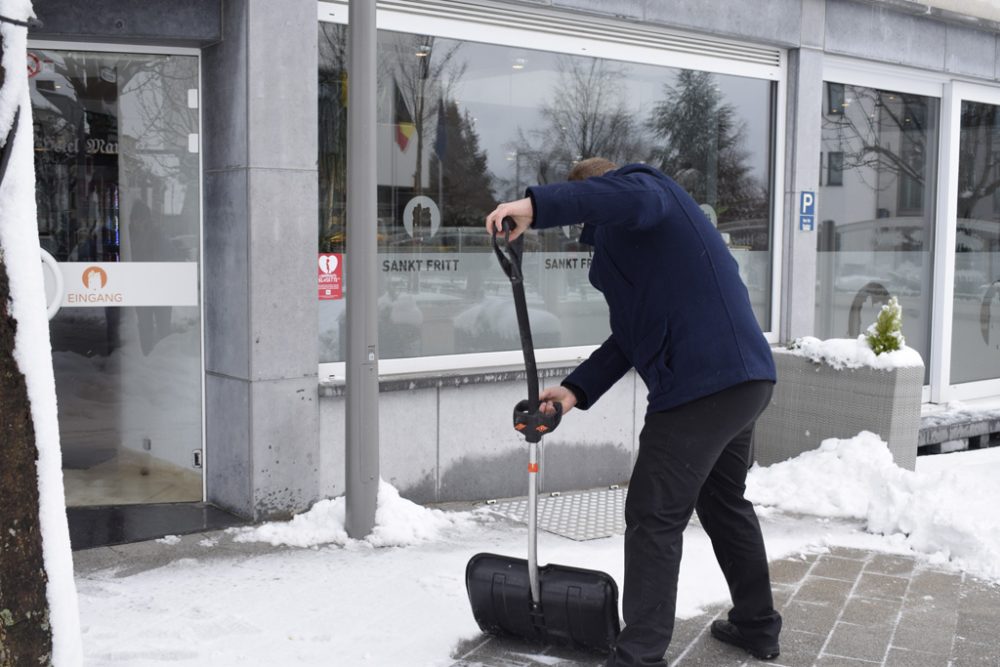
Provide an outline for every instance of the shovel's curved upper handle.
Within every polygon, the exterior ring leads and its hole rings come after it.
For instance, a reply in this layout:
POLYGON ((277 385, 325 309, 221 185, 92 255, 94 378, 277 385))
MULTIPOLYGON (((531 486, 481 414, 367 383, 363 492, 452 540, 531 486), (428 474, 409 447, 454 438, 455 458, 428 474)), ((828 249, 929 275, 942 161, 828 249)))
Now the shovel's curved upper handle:
POLYGON ((520 282, 523 278, 521 270, 521 263, 523 252, 523 239, 520 237, 512 242, 510 238, 510 233, 517 226, 511 217, 507 216, 502 219, 501 223, 505 248, 498 242, 498 231, 493 229, 492 240, 494 251, 504 272, 512 282, 520 282))

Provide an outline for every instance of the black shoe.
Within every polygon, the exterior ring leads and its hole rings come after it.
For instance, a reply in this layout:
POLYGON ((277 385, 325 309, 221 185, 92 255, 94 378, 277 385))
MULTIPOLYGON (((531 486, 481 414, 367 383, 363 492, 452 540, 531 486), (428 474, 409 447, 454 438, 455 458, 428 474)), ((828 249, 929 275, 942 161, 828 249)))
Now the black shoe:
POLYGON ((722 642, 744 649, 754 657, 763 660, 772 660, 778 657, 780 652, 778 643, 770 644, 762 644, 754 641, 744 636, 738 627, 727 620, 715 620, 712 624, 710 630, 712 636, 722 642))

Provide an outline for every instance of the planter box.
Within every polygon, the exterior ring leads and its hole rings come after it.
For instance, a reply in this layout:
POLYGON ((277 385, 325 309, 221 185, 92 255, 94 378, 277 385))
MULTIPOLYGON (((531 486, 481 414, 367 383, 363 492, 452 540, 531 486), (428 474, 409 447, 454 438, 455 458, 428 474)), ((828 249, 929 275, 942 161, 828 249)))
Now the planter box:
POLYGON ((881 369, 868 366, 837 369, 825 362, 819 362, 783 348, 774 348, 778 380, 770 405, 758 420, 754 436, 755 458, 760 465, 770 465, 816 448, 827 438, 850 439, 863 430, 871 431, 886 441, 897 465, 910 470, 915 468, 920 422, 921 396, 924 372, 923 365, 881 369))

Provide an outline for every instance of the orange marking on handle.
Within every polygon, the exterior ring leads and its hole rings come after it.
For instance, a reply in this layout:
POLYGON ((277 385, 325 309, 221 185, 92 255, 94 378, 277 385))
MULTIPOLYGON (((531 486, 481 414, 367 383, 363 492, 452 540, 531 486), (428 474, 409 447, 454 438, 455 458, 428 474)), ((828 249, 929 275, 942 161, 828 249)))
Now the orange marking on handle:
POLYGON ((539 470, 539 464, 537 463, 529 463, 528 467, 528 471, 531 473, 537 473, 539 470))
POLYGON ((536 431, 542 433, 543 433, 547 432, 548 428, 546 425, 543 424, 536 427, 536 431))
POLYGON ((522 423, 519 423, 515 425, 515 429, 520 431, 526 428, 526 424, 522 423))

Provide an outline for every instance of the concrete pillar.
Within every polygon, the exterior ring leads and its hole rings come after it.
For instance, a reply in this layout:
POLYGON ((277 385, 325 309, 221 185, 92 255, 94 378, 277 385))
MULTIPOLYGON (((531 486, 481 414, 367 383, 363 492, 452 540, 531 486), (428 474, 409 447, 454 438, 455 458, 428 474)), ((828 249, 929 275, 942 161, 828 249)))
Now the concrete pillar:
POLYGON ((319 481, 317 268, 317 20, 315 0, 226 0, 223 4, 222 41, 203 50, 204 226, 206 409, 205 456, 208 501, 255 520, 282 517, 306 508, 318 498, 319 481))
POLYGON ((802 0, 801 48, 789 50, 785 155, 786 165, 784 203, 785 213, 783 243, 780 338, 784 342, 801 336, 814 334, 818 221, 812 231, 799 230, 799 200, 801 191, 819 192, 819 158, 821 150, 821 114, 823 77, 823 46, 825 27, 825 0, 802 0))

